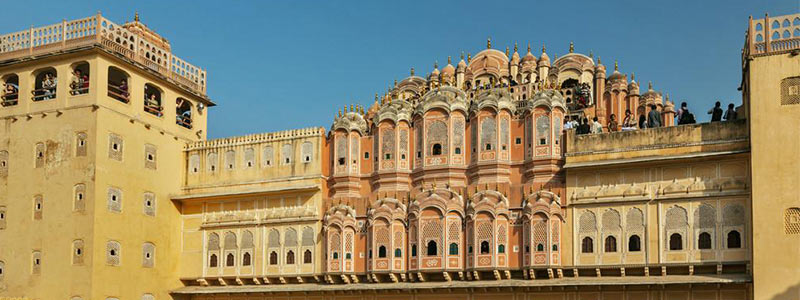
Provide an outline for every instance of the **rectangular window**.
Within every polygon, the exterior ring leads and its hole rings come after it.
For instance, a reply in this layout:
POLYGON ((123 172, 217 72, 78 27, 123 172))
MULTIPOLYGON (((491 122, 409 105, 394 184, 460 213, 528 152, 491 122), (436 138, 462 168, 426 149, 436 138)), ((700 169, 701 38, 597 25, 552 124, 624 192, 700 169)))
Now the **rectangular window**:
POLYGON ((155 145, 150 144, 146 144, 145 147, 145 168, 155 170, 157 167, 156 159, 157 157, 157 150, 155 145))
POLYGON ((522 140, 520 137, 517 137, 515 140, 515 144, 518 145, 520 145, 522 140))
POLYGON ((108 152, 109 158, 118 161, 122 161, 123 157, 123 141, 120 135, 113 134, 109 134, 109 147, 108 152))

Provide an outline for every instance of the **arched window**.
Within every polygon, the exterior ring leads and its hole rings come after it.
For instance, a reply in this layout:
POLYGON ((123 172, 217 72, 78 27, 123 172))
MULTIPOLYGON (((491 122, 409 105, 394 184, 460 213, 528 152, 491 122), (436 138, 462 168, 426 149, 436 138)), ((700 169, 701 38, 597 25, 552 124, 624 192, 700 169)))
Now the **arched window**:
POLYGON ((633 235, 629 237, 628 247, 628 251, 631 252, 636 252, 641 251, 641 244, 640 237, 637 235, 633 235))
POLYGON ((212 254, 209 259, 209 267, 217 267, 218 265, 218 259, 216 254, 212 254))
POLYGON ((305 250, 304 255, 303 262, 304 264, 308 264, 312 263, 312 252, 309 250, 305 250))
POLYGON ((731 231, 727 234, 727 248, 732 249, 736 249, 741 248, 741 236, 739 232, 735 230, 731 231))
POLYGON ((442 153, 442 145, 437 143, 432 146, 432 155, 441 155, 442 153))
POLYGON ((557 244, 553 244, 552 247, 552 251, 558 251, 558 246, 557 244))
POLYGON ((615 252, 617 251, 616 238, 613 236, 607 236, 605 240, 605 252, 612 253, 610 252, 615 252))
POLYGON ((90 82, 89 78, 89 64, 85 62, 80 62, 72 66, 72 73, 70 77, 69 87, 70 91, 70 95, 78 95, 87 94, 89 90, 89 86, 90 82))
POLYGON ((489 254, 490 252, 489 242, 487 241, 482 241, 480 244, 480 254, 489 254))
POLYGON ((385 246, 380 246, 378 250, 378 257, 381 258, 385 258, 387 255, 387 250, 385 246))
POLYGON ((449 254, 452 255, 458 255, 458 248, 459 248, 457 243, 451 243, 449 246, 449 254))
POLYGON ((701 249, 711 249, 712 247, 711 235, 710 234, 706 232, 702 232, 698 237, 698 248, 701 249))
POLYGON ((38 70, 34 73, 35 75, 34 88, 32 92, 32 101, 38 101, 47 100, 56 98, 57 86, 57 72, 53 67, 38 70))
POLYGON ((339 259, 339 253, 337 252, 333 252, 332 257, 334 259, 339 259))
POLYGON ((530 246, 528 245, 526 245, 524 249, 525 253, 530 253, 530 246))
POLYGON ((427 243, 427 247, 426 252, 427 256, 436 256, 437 254, 437 245, 436 241, 432 240, 427 243))
POLYGON ((790 26, 790 21, 787 19, 785 19, 782 24, 782 27, 786 27, 790 26))
POLYGON ((162 98, 162 94, 161 90, 154 85, 147 83, 149 84, 145 84, 144 91, 144 111, 159 117, 163 116, 162 98))
POLYGON ((761 23, 758 23, 756 26, 756 31, 761 31, 763 28, 761 23))
POLYGON ((130 94, 129 91, 129 82, 128 84, 129 76, 125 72, 115 67, 109 67, 108 74, 108 91, 107 95, 112 98, 121 102, 128 103, 130 94))
POLYGON ((411 253, 412 257, 416 257, 417 255, 417 245, 415 244, 413 244, 411 248, 411 253))
POLYGON ((250 266, 251 264, 251 257, 250 253, 246 252, 245 252, 242 259, 242 266, 250 266))
POLYGON ((504 254, 505 252, 505 245, 501 244, 498 247, 498 253, 500 254, 504 254))
POLYGON ((226 267, 231 267, 235 266, 235 258, 233 254, 232 253, 228 253, 226 257, 226 267))
POLYGON ((581 252, 584 253, 593 253, 593 242, 592 238, 588 237, 584 237, 581 244, 581 252))
POLYGON ((536 249, 537 252, 543 252, 544 250, 544 245, 540 243, 541 244, 537 244, 536 249))
POLYGON ((7 75, 2 78, 2 96, 0 96, 2 100, 1 104, 3 107, 17 105, 19 97, 19 77, 15 74, 10 74, 12 75, 7 75))
POLYGON ((682 242, 682 238, 681 234, 677 233, 673 233, 669 238, 669 250, 682 250, 683 246, 682 242))
POLYGON ((394 257, 397 258, 403 257, 402 256, 402 252, 400 248, 396 248, 394 253, 394 257))
POLYGON ((191 102, 185 99, 181 98, 176 98, 176 124, 188 129, 192 129, 192 107, 191 102))
POLYGON ((347 252, 345 256, 345 259, 348 260, 352 259, 352 253, 348 252, 347 252))
POLYGON ((286 264, 293 265, 295 262, 295 256, 294 252, 290 250, 290 251, 287 252, 286 257, 286 264))
MULTIPOLYGON (((278 263, 278 256, 277 252, 273 251, 270 254, 269 261, 270 265, 277 265, 278 263)), ((334 259, 336 259, 338 255, 338 253, 334 253, 334 259)))

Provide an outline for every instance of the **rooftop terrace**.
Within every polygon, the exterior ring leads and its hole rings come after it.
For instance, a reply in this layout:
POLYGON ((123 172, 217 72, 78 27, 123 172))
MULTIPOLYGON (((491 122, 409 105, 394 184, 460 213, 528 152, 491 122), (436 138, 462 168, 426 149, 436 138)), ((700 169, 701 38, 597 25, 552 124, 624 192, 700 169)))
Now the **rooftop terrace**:
POLYGON ((206 96, 206 86, 207 72, 173 55, 167 41, 148 29, 137 20, 122 26, 115 24, 98 13, 97 15, 40 27, 32 27, 26 30, 0 35, 0 63, 7 63, 19 60, 29 59, 46 54, 88 47, 99 47, 105 50, 122 56, 164 76, 168 79, 202 96, 206 96))
POLYGON ((757 56, 784 53, 800 49, 800 14, 771 17, 768 15, 761 19, 750 19, 744 51, 744 56, 757 56))
POLYGON ((749 132, 746 120, 741 119, 733 121, 706 123, 617 132, 598 134, 576 135, 574 129, 567 132, 566 168, 575 167, 655 160, 680 157, 698 157, 713 155, 741 153, 749 151, 749 132))

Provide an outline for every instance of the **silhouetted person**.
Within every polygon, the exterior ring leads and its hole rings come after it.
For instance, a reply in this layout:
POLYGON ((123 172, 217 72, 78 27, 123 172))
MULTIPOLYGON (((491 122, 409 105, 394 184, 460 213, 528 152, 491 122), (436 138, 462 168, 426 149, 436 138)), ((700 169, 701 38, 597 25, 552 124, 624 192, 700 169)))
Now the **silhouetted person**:
POLYGON ((647 128, 647 124, 645 115, 640 115, 638 125, 640 129, 645 129, 647 128))
POLYGON ((737 113, 735 109, 735 107, 733 103, 729 103, 728 108, 725 113, 724 118, 725 121, 731 121, 736 119, 737 117, 737 113))
POLYGON ((651 109, 648 115, 648 120, 647 127, 650 128, 655 128, 660 127, 662 123, 661 120, 661 116, 659 112, 658 113, 657 108, 655 104, 651 104, 650 107, 651 109))
POLYGON ((711 120, 711 122, 716 122, 721 121, 722 117, 723 111, 721 108, 721 104, 718 100, 715 104, 714 108, 713 108, 707 112, 712 115, 711 120))
POLYGON ((686 109, 679 120, 678 125, 693 124, 697 123, 696 122, 694 115, 687 109, 686 109))

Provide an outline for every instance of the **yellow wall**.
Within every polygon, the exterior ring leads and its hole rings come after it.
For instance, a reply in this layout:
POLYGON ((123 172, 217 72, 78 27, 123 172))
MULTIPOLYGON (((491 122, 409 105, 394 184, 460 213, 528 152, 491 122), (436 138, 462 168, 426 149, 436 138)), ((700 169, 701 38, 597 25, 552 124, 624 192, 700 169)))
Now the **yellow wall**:
POLYGON ((781 81, 788 77, 800 76, 800 57, 786 53, 756 57, 749 61, 749 70, 745 71, 745 79, 749 84, 749 103, 752 156, 753 212, 753 230, 757 233, 754 237, 753 257, 754 291, 756 299, 788 300, 800 298, 800 234, 787 234, 785 227, 788 221, 784 215, 789 207, 800 207, 800 194, 797 189, 800 184, 800 121, 800 105, 781 105, 781 81))
POLYGON ((159 77, 155 77, 135 66, 96 50, 87 50, 79 52, 0 67, 0 74, 17 73, 20 79, 19 105, 0 108, 0 150, 9 151, 9 175, 0 179, 0 206, 6 206, 7 226, 0 231, 0 259, 5 265, 3 279, 0 283, 0 297, 22 296, 34 299, 65 299, 76 296, 85 299, 104 299, 108 297, 139 299, 147 292, 160 299, 169 298, 168 291, 180 286, 177 275, 177 262, 180 246, 180 220, 178 207, 170 201, 169 195, 177 193, 182 185, 183 158, 181 152, 186 142, 205 138, 205 115, 196 110, 198 101, 203 101, 159 77), (33 71, 44 67, 54 67, 58 75, 57 99, 33 102, 30 98, 34 80, 33 71), (129 105, 106 96, 108 65, 114 65, 128 73, 131 96, 129 105), (86 95, 71 95, 67 90, 72 63, 87 61, 90 67, 90 90, 86 95), (145 82, 156 84, 163 90, 162 99, 165 115, 159 118, 143 111, 143 87, 145 82), (179 96, 194 102, 194 127, 191 131, 175 124, 175 100, 179 96), (110 239, 121 243, 121 262, 119 266, 106 265, 106 244, 110 239), (109 136, 112 132, 123 139, 123 157, 121 161, 109 159, 109 136), (109 212, 107 203, 109 186, 123 191, 121 213, 109 212), (79 182, 86 185, 85 211, 73 212, 74 188, 79 182), (146 241, 156 246, 154 268, 143 268, 143 245, 146 241), (156 170, 145 168, 145 144, 152 144, 156 149, 156 170), (72 265, 73 241, 81 239, 84 243, 82 264, 72 265), (155 193, 155 217, 144 214, 144 192, 155 193), (78 157, 76 132, 86 133, 87 155, 78 157), (40 142, 45 145, 44 166, 36 168, 35 145, 40 142), (41 219, 34 219, 34 198, 42 194, 43 206, 41 219), (41 252, 40 273, 33 274, 32 251, 41 252), (109 284, 135 281, 137 284, 109 284))

